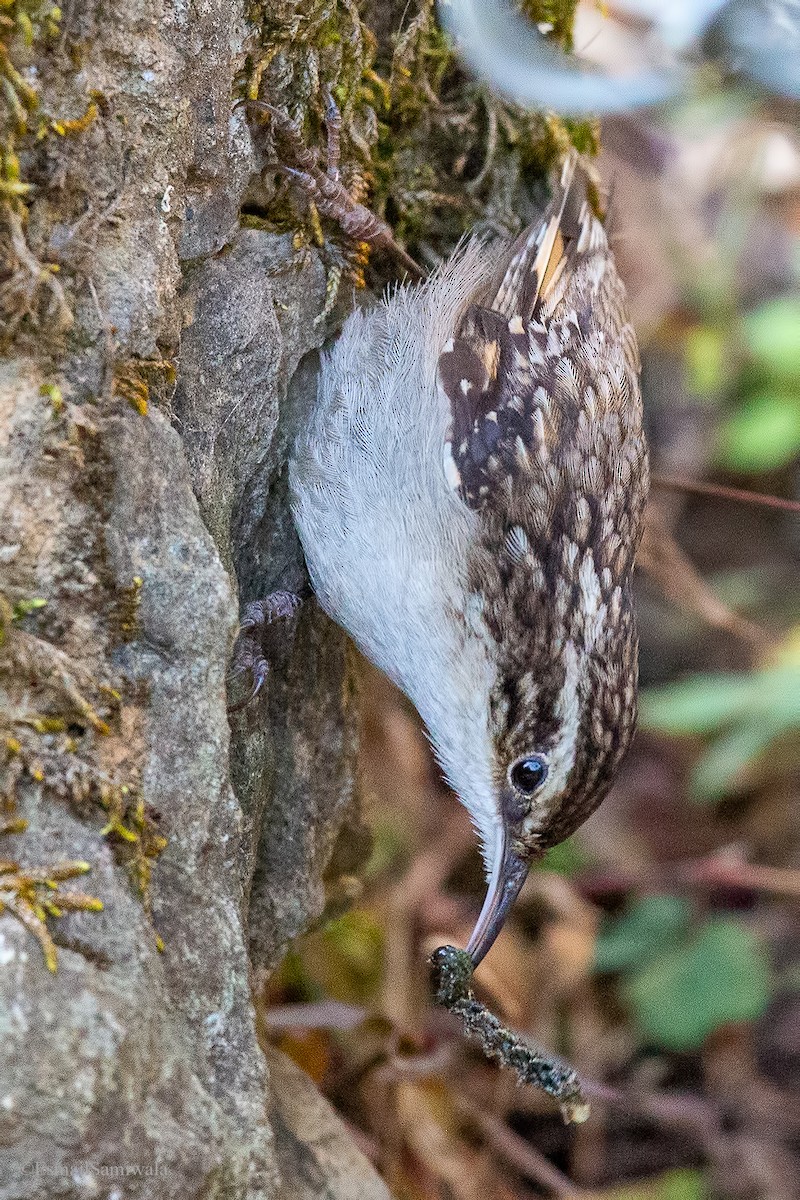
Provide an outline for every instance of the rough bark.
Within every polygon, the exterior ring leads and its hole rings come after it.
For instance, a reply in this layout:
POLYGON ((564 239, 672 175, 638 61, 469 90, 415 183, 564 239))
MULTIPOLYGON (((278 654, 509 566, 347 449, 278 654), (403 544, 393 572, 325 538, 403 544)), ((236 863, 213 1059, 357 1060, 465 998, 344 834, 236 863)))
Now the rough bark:
POLYGON ((283 236, 238 228, 240 199, 257 165, 244 115, 231 100, 252 32, 244 2, 213 0, 192 6, 160 0, 65 5, 64 34, 81 47, 80 69, 57 47, 33 52, 46 106, 70 120, 85 112, 89 90, 101 96, 99 117, 79 135, 31 147, 27 164, 40 185, 29 208, 27 236, 40 258, 59 259, 75 325, 57 340, 46 328, 20 335, 0 371, 0 586, 5 601, 0 666, 0 754, 6 762, 3 822, 27 820, 27 829, 0 837, 0 856, 27 870, 82 859, 92 867, 80 884, 67 879, 53 897, 81 888, 105 907, 46 919, 59 953, 53 974, 36 939, 7 906, 0 914, 0 1200, 55 1197, 384 1197, 385 1188, 308 1081, 281 1063, 272 1073, 257 1040, 251 979, 275 966, 288 943, 323 912, 326 871, 348 875, 366 849, 354 789, 355 715, 347 647, 342 636, 310 605, 300 616, 295 639, 276 637, 267 694, 228 726, 225 678, 241 601, 303 582, 302 558, 286 507, 285 462, 291 432, 311 398, 325 276, 317 257, 283 236), (24 601, 35 597, 48 603, 27 616, 24 601))

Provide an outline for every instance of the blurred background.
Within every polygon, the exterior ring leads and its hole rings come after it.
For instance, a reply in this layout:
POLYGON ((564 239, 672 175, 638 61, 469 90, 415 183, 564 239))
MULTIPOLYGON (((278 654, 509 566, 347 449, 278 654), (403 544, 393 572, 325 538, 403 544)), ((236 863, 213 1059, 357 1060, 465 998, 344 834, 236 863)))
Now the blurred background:
MULTIPOLYGON (((389 218, 419 260, 433 266, 468 226, 502 230, 529 218, 544 192, 542 164, 569 140, 589 151, 600 141, 599 171, 611 194, 609 228, 641 344, 644 400, 655 482, 638 578, 642 712, 636 741, 611 796, 578 833, 535 866, 507 927, 475 978, 478 992, 513 1028, 564 1057, 589 1081, 593 1114, 585 1126, 566 1128, 553 1102, 488 1064, 461 1036, 454 1018, 430 1005, 426 956, 442 942, 466 943, 485 890, 481 862, 465 813, 441 782, 414 710, 364 662, 362 795, 375 846, 365 879, 337 876, 325 922, 292 950, 262 997, 263 1031, 317 1081, 398 1198, 409 1200, 508 1200, 538 1196, 600 1196, 613 1200, 787 1200, 800 1195, 800 612, 797 596, 800 519, 796 513, 715 488, 800 500, 800 133, 791 72, 764 32, 767 6, 747 5, 752 63, 718 13, 712 32, 659 27, 658 6, 550 5, 525 5, 548 44, 574 50, 612 73, 651 60, 655 41, 685 73, 676 94, 656 109, 619 111, 603 120, 527 117, 464 71, 438 31, 431 4, 371 6, 378 39, 369 87, 379 138, 371 204, 389 218), (423 175, 425 162, 437 161, 436 179, 423 175), (438 160, 424 153, 436 135, 438 160)), ((790 21, 783 48, 798 39, 798 5, 775 5, 790 21)))

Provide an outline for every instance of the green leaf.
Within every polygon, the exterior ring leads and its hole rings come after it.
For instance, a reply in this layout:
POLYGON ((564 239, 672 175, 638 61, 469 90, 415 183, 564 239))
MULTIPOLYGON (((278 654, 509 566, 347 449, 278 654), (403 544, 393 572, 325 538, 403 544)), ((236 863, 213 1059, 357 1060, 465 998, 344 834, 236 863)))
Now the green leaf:
POLYGON ((644 692, 640 699, 639 725, 643 727, 674 734, 698 734, 711 733, 747 710, 753 691, 752 676, 745 674, 710 674, 696 676, 644 692))
POLYGON ((645 727, 675 734, 709 734, 749 717, 761 723, 776 716, 784 729, 800 724, 800 668, 789 665, 752 673, 723 673, 700 675, 645 692, 641 699, 640 723, 645 727))
POLYGON ((717 461, 730 469, 747 472, 769 470, 792 461, 800 450, 800 404, 796 395, 777 390, 760 392, 752 396, 724 423, 718 434, 717 461))
POLYGON ((688 930, 690 922, 690 908, 686 901, 677 897, 663 895, 643 898, 631 905, 623 915, 608 922, 598 938, 595 949, 594 970, 599 973, 619 972, 642 966, 653 959, 667 945, 673 943, 688 930))
POLYGON ((691 1169, 675 1169, 653 1178, 602 1191, 602 1200, 706 1200, 708 1193, 703 1175, 700 1171, 691 1169))
POLYGON ((691 799, 699 803, 713 803, 747 786, 748 769, 766 750, 772 741, 794 724, 791 713, 776 709, 762 720, 753 719, 737 724, 729 733, 716 739, 695 764, 689 778, 689 794, 691 799))
POLYGON ((397 874, 402 871, 410 856, 409 841, 405 828, 396 821, 386 816, 375 819, 372 825, 372 851, 364 872, 365 878, 372 879, 392 870, 397 874))
POLYGON ((365 910, 352 909, 325 926, 322 935, 328 967, 336 979, 338 997, 352 1002, 369 996, 378 984, 383 967, 384 931, 374 915, 365 910))
POLYGON ((710 1033, 725 1023, 753 1020, 762 1014, 769 1001, 771 988, 769 968, 761 944, 751 932, 732 920, 717 919, 707 922, 690 940, 666 950, 628 979, 626 993, 641 1029, 648 1039, 668 1050, 679 1051, 699 1047, 710 1033))
POLYGON ((644 693, 641 705, 643 726, 674 734, 718 735, 695 765, 690 782, 691 798, 701 802, 716 801, 746 782, 747 768, 766 751, 771 743, 785 734, 800 728, 800 669, 792 664, 749 674, 730 674, 702 675, 644 693))
POLYGON ((687 386, 694 395, 700 397, 710 396, 719 391, 725 383, 727 359, 726 350, 726 338, 719 330, 708 326, 696 326, 688 331, 684 343, 684 355, 687 386))
POLYGON ((581 845, 575 838, 568 838, 567 840, 549 849, 546 853, 536 864, 537 868, 572 878, 588 864, 588 857, 581 845))
POLYGON ((744 318, 743 325, 744 340, 750 354, 765 367, 772 377, 793 378, 800 377, 800 300, 786 297, 765 303, 744 318))
POLYGON ((666 1173, 662 1178, 660 1191, 658 1193, 658 1200, 705 1200, 708 1194, 703 1175, 700 1171, 687 1169, 678 1169, 666 1173))
POLYGON ((756 611, 767 606, 776 586, 775 577, 760 566, 714 571, 708 578, 708 582, 716 597, 729 607, 742 611, 747 610, 756 611))

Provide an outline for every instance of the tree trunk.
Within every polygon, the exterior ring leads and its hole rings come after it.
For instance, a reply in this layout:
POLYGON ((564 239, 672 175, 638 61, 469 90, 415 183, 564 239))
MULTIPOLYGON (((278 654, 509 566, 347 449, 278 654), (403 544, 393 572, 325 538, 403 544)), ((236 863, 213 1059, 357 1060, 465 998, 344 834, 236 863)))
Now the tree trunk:
POLYGON ((294 248, 292 238, 238 226, 242 193, 258 167, 243 109, 231 103, 253 34, 243 0, 70 2, 47 29, 46 4, 16 0, 9 9, 10 78, 28 118, 10 107, 4 131, 22 135, 19 151, 30 193, 14 187, 13 149, 6 155, 0 302, 8 358, 0 365, 0 755, 4 779, 0 811, 0 1090, 0 1198, 87 1197, 384 1197, 386 1189, 307 1078, 284 1062, 271 1069, 257 1039, 251 987, 324 909, 327 872, 350 874, 367 850, 354 788, 355 704, 345 639, 311 604, 301 612, 294 640, 277 632, 266 694, 228 725, 225 682, 240 602, 303 582, 302 558, 286 505, 286 447, 314 387, 313 361, 299 365, 320 346, 326 275, 315 252, 294 248))

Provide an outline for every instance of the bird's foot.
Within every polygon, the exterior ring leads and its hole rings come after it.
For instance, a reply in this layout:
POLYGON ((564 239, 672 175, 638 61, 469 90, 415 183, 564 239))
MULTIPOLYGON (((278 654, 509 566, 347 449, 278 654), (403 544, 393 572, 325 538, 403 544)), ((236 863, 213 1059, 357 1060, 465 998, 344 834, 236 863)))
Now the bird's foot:
POLYGON ((261 600, 249 603, 246 607, 233 657, 233 675, 250 674, 252 687, 246 698, 228 706, 228 712, 237 712, 249 705, 261 689, 269 670, 269 664, 264 651, 263 641, 266 628, 279 620, 285 620, 294 617, 303 599, 295 593, 285 590, 277 590, 261 600))
POLYGON ((305 144, 300 128, 286 113, 263 101, 253 100, 248 103, 250 108, 268 115, 285 159, 279 168, 292 179, 318 213, 335 221, 350 242, 357 247, 363 243, 390 251, 414 278, 423 278, 424 272, 396 240, 389 226, 360 202, 365 189, 362 177, 356 178, 352 189, 348 190, 341 178, 339 167, 342 117, 329 88, 325 93, 326 167, 321 167, 316 153, 305 144))

